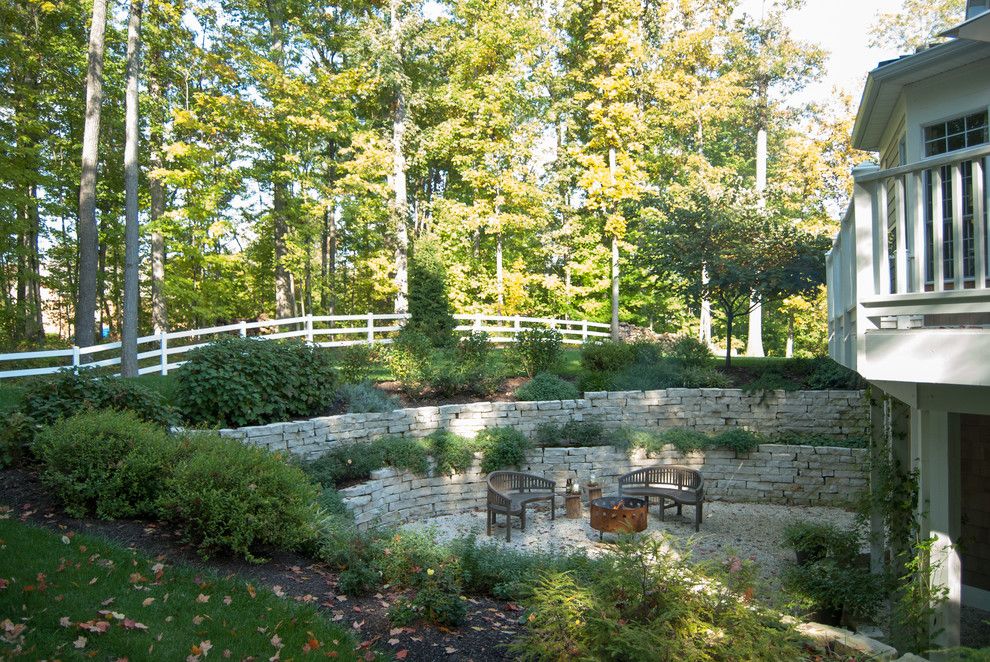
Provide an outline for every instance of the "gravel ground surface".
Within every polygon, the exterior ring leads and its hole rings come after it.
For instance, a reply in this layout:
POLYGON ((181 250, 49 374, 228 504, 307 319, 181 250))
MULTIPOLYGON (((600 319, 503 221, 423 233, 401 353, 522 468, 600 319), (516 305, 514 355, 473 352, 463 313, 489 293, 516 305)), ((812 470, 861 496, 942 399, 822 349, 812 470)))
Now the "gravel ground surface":
MULTIPOLYGON (((786 563, 794 560, 793 552, 783 547, 783 531, 787 524, 795 520, 805 520, 847 527, 854 526, 854 513, 835 508, 786 506, 713 501, 705 503, 704 521, 698 534, 694 532, 691 508, 685 507, 681 517, 669 510, 663 523, 652 510, 646 535, 661 535, 664 531, 675 539, 675 546, 688 550, 691 561, 724 561, 731 555, 753 559, 758 566, 763 585, 760 592, 768 597, 777 594, 780 587, 780 572, 786 563)), ((480 511, 432 518, 425 521, 406 524, 410 528, 430 528, 439 540, 444 541, 476 532, 480 539, 522 550, 558 552, 562 549, 584 548, 592 556, 602 554, 611 548, 616 536, 605 533, 604 542, 599 542, 598 532, 591 528, 588 507, 585 503, 581 519, 566 519, 561 508, 555 520, 551 520, 548 509, 529 513, 526 532, 518 530, 518 518, 513 518, 512 543, 505 543, 504 519, 500 518, 491 538, 485 538, 485 511, 480 511)))

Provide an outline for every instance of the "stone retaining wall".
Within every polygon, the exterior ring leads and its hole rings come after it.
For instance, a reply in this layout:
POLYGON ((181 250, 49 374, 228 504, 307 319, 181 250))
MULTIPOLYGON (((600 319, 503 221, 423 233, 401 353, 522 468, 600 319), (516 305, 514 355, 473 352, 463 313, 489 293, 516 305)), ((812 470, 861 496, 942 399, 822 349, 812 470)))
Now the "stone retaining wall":
MULTIPOLYGON (((868 450, 862 449, 764 444, 757 451, 738 457, 733 451, 714 450, 683 455, 670 446, 648 459, 640 449, 630 454, 611 447, 543 448, 530 450, 522 470, 553 478, 561 488, 568 477, 585 484, 593 473, 607 495, 616 494, 617 476, 637 468, 659 464, 680 464, 701 470, 705 479, 706 499, 801 505, 845 506, 853 502, 867 484, 865 462, 868 450)), ((354 513, 359 527, 376 521, 384 524, 398 524, 414 520, 484 508, 486 497, 485 477, 480 470, 480 455, 469 471, 451 476, 420 476, 387 468, 373 472, 371 480, 340 490, 344 502, 354 513)))
POLYGON ((868 429, 868 405, 862 391, 775 391, 747 394, 738 389, 677 389, 616 392, 588 392, 583 399, 534 402, 487 402, 401 409, 386 413, 350 414, 285 423, 221 430, 222 434, 273 450, 285 451, 308 458, 317 457, 338 444, 365 442, 386 434, 420 437, 442 428, 470 437, 486 427, 510 426, 530 435, 543 422, 595 421, 610 429, 626 426, 648 429, 691 427, 704 432, 718 432, 726 428, 741 427, 767 435, 788 431, 837 435, 842 438, 865 435, 868 429))

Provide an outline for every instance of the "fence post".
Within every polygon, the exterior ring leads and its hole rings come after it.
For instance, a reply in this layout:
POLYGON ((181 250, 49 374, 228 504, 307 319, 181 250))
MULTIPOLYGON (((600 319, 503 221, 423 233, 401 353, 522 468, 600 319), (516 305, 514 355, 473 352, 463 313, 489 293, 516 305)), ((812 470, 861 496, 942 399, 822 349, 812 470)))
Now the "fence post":
POLYGON ((72 348, 73 353, 72 356, 72 367, 77 369, 80 365, 80 348, 74 345, 72 348))
POLYGON ((306 335, 306 339, 309 344, 313 344, 313 323, 312 314, 307 314, 305 324, 306 335))
POLYGON ((374 313, 368 313, 367 326, 367 341, 369 345, 373 345, 375 341, 374 334, 374 313))
POLYGON ((240 323, 239 333, 241 338, 245 338, 247 335, 246 320, 241 320, 240 323))
POLYGON ((582 342, 586 342, 588 337, 588 324, 585 319, 582 323, 582 342))
POLYGON ((168 350, 167 336, 166 332, 162 331, 160 334, 160 375, 168 375, 168 359, 167 348, 168 350))
POLYGON ((481 314, 479 313, 475 313, 474 326, 475 332, 479 332, 481 328, 481 314))

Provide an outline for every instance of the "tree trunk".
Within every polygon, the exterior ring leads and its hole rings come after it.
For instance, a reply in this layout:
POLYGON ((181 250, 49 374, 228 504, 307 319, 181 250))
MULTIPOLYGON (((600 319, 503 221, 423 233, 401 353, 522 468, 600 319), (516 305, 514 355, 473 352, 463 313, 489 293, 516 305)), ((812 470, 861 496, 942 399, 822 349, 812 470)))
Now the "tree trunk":
MULTIPOLYGON (((618 237, 614 235, 611 238, 611 321, 610 325, 611 337, 613 341, 618 342, 620 338, 619 327, 619 284, 620 274, 618 237)), ((611 181, 615 184, 616 160, 616 153, 615 148, 610 148, 609 153, 609 165, 611 181)))
POLYGON ((497 306, 498 314, 502 316, 504 305, 504 284, 503 261, 503 247, 502 232, 496 233, 496 271, 497 293, 497 306))
MULTIPOLYGON (((699 341, 707 345, 712 345, 712 324, 711 303, 707 298, 702 297, 701 303, 699 331, 699 341)), ((709 279, 707 268, 703 262, 701 277, 703 288, 708 285, 709 279)))
POLYGON ((273 187, 274 244, 275 274, 276 318, 288 318, 293 316, 295 308, 295 303, 293 299, 292 286, 289 273, 285 266, 285 259, 287 252, 285 237, 287 233, 286 212, 286 187, 284 183, 276 182, 273 187))
POLYGON ((788 329, 785 352, 785 358, 793 358, 794 346, 794 319, 793 315, 789 315, 788 320, 788 329))
POLYGON ((137 347, 139 306, 139 220, 138 216, 139 156, 139 88, 142 0, 131 0, 128 23, 127 41, 124 168, 125 174, 125 252, 121 371, 122 377, 138 377, 137 347))
MULTIPOLYGON (((749 322, 746 355, 753 357, 761 357, 765 356, 762 339, 762 305, 758 297, 754 295, 750 303, 749 322)), ((763 196, 767 183, 767 134, 765 129, 761 124, 757 132, 756 185, 756 189, 759 194, 759 204, 761 209, 765 203, 763 196)))
POLYGON ((79 218, 77 231, 79 248, 78 289, 75 317, 75 344, 81 346, 93 345, 95 335, 96 283, 98 255, 98 231, 95 212, 99 133, 102 97, 104 38, 106 19, 106 0, 94 0, 89 40, 86 86, 86 101, 79 198, 79 218))
MULTIPOLYGON (((159 334, 167 331, 167 306, 164 295, 165 257, 165 245, 164 236, 157 226, 157 221, 163 216, 165 208, 165 191, 163 183, 155 173, 161 167, 162 127, 156 127, 153 121, 149 132, 150 152, 150 172, 148 178, 150 200, 149 219, 152 226, 150 241, 152 326, 155 333, 159 334)), ((162 99, 159 83, 156 75, 149 75, 149 96, 154 104, 166 102, 162 99)), ((157 51, 152 59, 156 64, 160 61, 157 51)))
MULTIPOLYGON (((393 220, 395 231, 395 274, 396 296, 394 306, 395 313, 403 314, 408 312, 408 251, 409 247, 408 224, 409 214, 406 175, 406 162, 403 150, 403 143, 406 130, 407 114, 405 93, 401 74, 397 74, 398 78, 395 82, 395 95, 393 109, 393 133, 392 137, 393 161, 392 181, 394 194, 393 211, 393 220)), ((403 60, 399 11, 400 0, 390 0, 390 38, 396 67, 400 67, 403 60)))
POLYGON ((730 312, 726 316, 726 342, 725 365, 726 369, 731 367, 731 356, 732 348, 733 330, 734 314, 730 312))
POLYGON ((42 344, 45 339, 45 334, 43 316, 43 304, 41 292, 41 265, 39 243, 39 237, 41 229, 38 202, 38 185, 32 184, 29 189, 27 216, 29 222, 27 263, 28 269, 28 285, 27 289, 29 310, 29 315, 25 318, 26 326, 25 333, 26 339, 36 344, 42 344))
POLYGON ((334 315, 336 306, 335 287, 336 263, 336 202, 332 208, 328 205, 324 212, 324 219, 321 246, 321 307, 325 314, 334 315))
MULTIPOLYGON (((273 150, 273 182, 273 226, 276 318, 292 317, 295 313, 295 304, 290 275, 285 265, 285 258, 287 254, 286 239, 288 232, 287 206, 288 184, 278 172, 283 166, 285 151, 281 136, 277 136, 273 150)), ((267 11, 272 40, 272 60, 277 72, 282 72, 284 68, 284 7, 275 0, 267 0, 267 11)))

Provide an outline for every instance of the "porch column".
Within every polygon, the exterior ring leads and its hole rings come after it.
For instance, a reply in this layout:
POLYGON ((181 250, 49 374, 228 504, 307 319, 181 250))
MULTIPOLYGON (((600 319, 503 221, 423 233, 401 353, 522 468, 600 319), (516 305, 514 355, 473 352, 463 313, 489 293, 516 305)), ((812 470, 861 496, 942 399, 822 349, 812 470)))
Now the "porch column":
POLYGON ((932 573, 931 584, 946 587, 948 591, 947 598, 938 608, 935 614, 934 630, 939 632, 932 643, 940 648, 958 646, 960 641, 961 563, 956 545, 960 534, 960 453, 958 416, 944 411, 918 410, 917 424, 912 426, 912 438, 918 432, 921 450, 919 504, 921 510, 922 534, 936 539, 931 551, 932 573))

